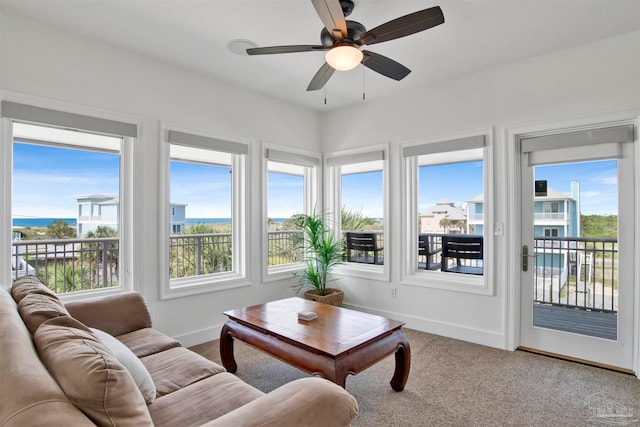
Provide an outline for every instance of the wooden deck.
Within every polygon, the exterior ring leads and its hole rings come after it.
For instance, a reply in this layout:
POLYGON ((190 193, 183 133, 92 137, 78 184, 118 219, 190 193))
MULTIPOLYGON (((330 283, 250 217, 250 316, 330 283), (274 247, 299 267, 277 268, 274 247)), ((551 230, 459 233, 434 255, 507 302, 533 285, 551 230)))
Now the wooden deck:
POLYGON ((534 326, 574 333, 613 340, 617 340, 617 314, 613 313, 605 313, 593 311, 534 303, 533 308, 533 322, 534 326))

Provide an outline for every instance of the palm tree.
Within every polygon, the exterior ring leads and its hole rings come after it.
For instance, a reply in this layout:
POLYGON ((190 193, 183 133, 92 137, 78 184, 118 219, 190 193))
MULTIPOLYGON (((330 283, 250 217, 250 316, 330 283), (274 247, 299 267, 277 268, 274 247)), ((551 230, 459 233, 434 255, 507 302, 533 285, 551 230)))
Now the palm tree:
POLYGON ((74 237, 76 233, 75 229, 66 222, 62 220, 58 219, 51 224, 47 227, 47 234, 50 238, 57 239, 62 239, 74 237))
MULTIPOLYGON (((109 282, 113 274, 117 274, 117 269, 119 257, 118 244, 117 240, 113 242, 109 241, 108 242, 88 243, 89 250, 88 253, 89 271, 93 265, 92 277, 95 277, 95 282, 100 283, 101 263, 109 282), (107 253, 103 252, 104 249, 107 253)), ((107 226, 97 226, 95 231, 88 231, 85 236, 88 239, 97 239, 117 237, 119 233, 114 229, 107 226)))
POLYGON ((336 238, 332 229, 326 224, 325 219, 314 211, 312 214, 299 216, 299 226, 303 233, 303 244, 300 250, 304 250, 305 256, 304 261, 306 265, 305 269, 295 273, 297 280, 296 287, 300 290, 306 288, 314 288, 322 297, 327 294, 328 288, 326 287, 328 280, 327 276, 335 266, 343 263, 343 259, 342 240, 336 238))
POLYGON ((440 227, 442 227, 444 232, 447 233, 449 228, 451 225, 451 220, 445 217, 446 218, 442 218, 439 223, 440 227))
POLYGON ((365 217, 361 210, 349 210, 342 206, 341 213, 341 229, 344 231, 357 231, 366 230, 375 223, 370 217, 365 217))
POLYGON ((187 226, 183 232, 184 237, 179 238, 183 243, 172 244, 171 251, 171 277, 175 278, 229 271, 232 269, 232 243, 230 237, 230 227, 226 224, 221 225, 200 223, 187 226), (207 235, 205 236, 186 237, 190 235, 207 235))

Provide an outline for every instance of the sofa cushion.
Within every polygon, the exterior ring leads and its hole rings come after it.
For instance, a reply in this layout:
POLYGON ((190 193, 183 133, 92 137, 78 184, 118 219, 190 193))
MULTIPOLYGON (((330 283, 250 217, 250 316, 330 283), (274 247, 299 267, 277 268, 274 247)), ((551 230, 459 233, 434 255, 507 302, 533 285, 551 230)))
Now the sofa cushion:
POLYGON ((32 335, 44 321, 57 317, 70 315, 64 306, 56 296, 39 293, 29 293, 21 298, 18 306, 18 310, 25 324, 32 335))
POLYGON ((85 415, 68 400, 61 388, 42 363, 34 347, 32 337, 18 313, 16 304, 7 290, 0 289, 0 427, 29 427, 36 426, 65 427, 70 426, 81 427, 94 425, 85 415))
POLYGON ((46 321, 39 327, 34 335, 34 341, 41 358, 70 401, 79 408, 99 426, 149 426, 153 425, 144 400, 129 373, 97 338, 80 322, 70 317, 58 317, 46 321))
POLYGON ((182 427, 199 426, 260 397, 265 394, 229 373, 221 373, 195 383, 157 399, 153 404, 148 407, 150 413, 156 427, 164 426, 171 427, 178 426, 182 427))
POLYGON ((147 404, 152 403, 156 397, 156 391, 154 382, 149 373, 138 357, 121 342, 116 338, 105 332, 94 328, 89 328, 96 336, 111 352, 118 360, 130 373, 147 404))
POLYGON ((168 350, 141 358, 141 360, 151 375, 156 385, 156 398, 173 392, 196 382, 225 371, 223 367, 183 347, 176 347, 168 350))
POLYGON ((57 295, 50 289, 40 281, 40 279, 34 276, 27 276, 16 279, 13 283, 11 290, 11 293, 17 304, 28 294, 35 293, 49 295, 57 299, 57 295))
POLYGON ((137 292, 119 292, 114 294, 67 302, 65 305, 71 316, 88 326, 100 329, 116 337, 139 329, 152 327, 150 313, 142 295, 137 292))
POLYGON ((182 346, 180 342, 162 333, 155 329, 149 328, 144 328, 126 334, 115 336, 123 343, 138 357, 143 357, 173 348, 182 346))

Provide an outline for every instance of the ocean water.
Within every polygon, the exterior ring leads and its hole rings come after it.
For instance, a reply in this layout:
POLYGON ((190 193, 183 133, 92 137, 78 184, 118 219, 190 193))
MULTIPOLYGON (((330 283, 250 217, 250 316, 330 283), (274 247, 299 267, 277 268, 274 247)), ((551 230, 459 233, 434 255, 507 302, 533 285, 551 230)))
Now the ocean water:
MULTIPOLYGON (((77 218, 12 218, 13 227, 47 227, 55 221, 59 219, 64 221, 71 226, 77 226, 77 218)), ((201 223, 210 224, 218 224, 231 223, 231 218, 186 218, 186 224, 197 224, 201 223)), ((272 218, 273 223, 281 223, 283 222, 288 218, 272 218)))
POLYGON ((71 226, 77 226, 77 218, 13 218, 12 221, 13 227, 46 227, 50 225, 57 220, 62 220, 71 226))
MULTIPOLYGON (((197 224, 201 223, 208 224, 218 224, 231 223, 231 218, 186 218, 186 225, 193 224, 197 224)), ((271 218, 272 222, 276 223, 280 223, 284 222, 287 218, 271 218)))

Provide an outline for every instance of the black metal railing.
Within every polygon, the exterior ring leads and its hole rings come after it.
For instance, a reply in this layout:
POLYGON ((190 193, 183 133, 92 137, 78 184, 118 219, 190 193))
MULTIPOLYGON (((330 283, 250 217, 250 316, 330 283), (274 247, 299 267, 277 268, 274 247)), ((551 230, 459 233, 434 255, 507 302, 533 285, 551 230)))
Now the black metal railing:
POLYGON ((170 262, 169 269, 171 278, 179 278, 223 272, 232 271, 232 237, 231 233, 208 233, 204 234, 196 234, 174 235, 170 236, 170 262))
MULTIPOLYGON (((546 304, 616 313, 618 309, 618 248, 617 239, 568 237, 536 237, 533 250, 534 280, 534 302, 546 304)), ((111 238, 16 241, 12 242, 12 278, 35 274, 56 293, 64 293, 119 286, 119 240, 116 236, 111 238)), ((175 235, 170 237, 170 277, 177 278, 228 271, 232 271, 232 238, 230 233, 175 235)), ((301 247, 301 230, 283 230, 268 232, 269 265, 274 266, 300 262, 304 259, 301 247)), ((439 270, 441 263, 442 233, 421 233, 417 242, 419 246, 418 269, 439 270)), ((380 249, 384 247, 384 236, 382 232, 374 232, 380 249)))
POLYGON ((303 243, 303 235, 301 230, 283 230, 279 231, 272 231, 268 232, 268 265, 273 266, 284 265, 293 263, 302 262, 304 258, 303 243))
POLYGON ((618 312, 618 246, 617 239, 607 238, 551 237, 535 237, 534 242, 534 302, 606 312, 618 312))
POLYGON ((12 278, 34 275, 38 277, 53 290, 57 293, 64 293, 118 286, 119 238, 73 239, 18 241, 12 242, 12 278))

